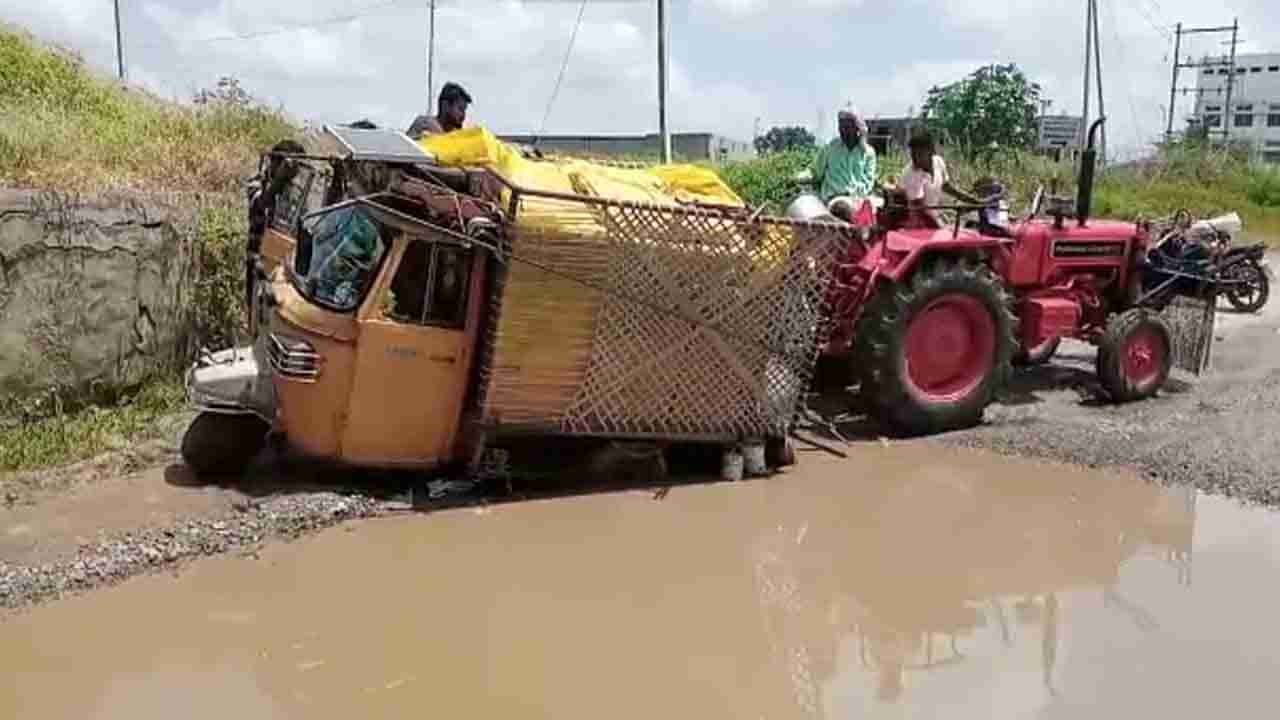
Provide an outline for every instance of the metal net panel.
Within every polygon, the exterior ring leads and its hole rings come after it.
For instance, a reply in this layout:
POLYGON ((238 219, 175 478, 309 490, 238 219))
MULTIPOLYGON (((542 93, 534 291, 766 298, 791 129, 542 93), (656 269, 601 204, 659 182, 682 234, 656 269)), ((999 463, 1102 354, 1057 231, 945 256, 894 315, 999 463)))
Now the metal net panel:
POLYGON ((713 438, 759 437, 784 433, 811 379, 819 347, 828 329, 824 302, 836 257, 851 239, 846 229, 829 225, 796 223, 715 211, 595 201, 574 209, 573 230, 560 231, 547 221, 516 227, 507 290, 495 345, 493 379, 485 414, 501 423, 533 424, 571 435, 713 438), (585 223, 580 210, 590 207, 591 223, 585 223))
POLYGON ((1206 293, 1204 297, 1177 296, 1173 298, 1161 313, 1171 331, 1173 366, 1198 376, 1209 368, 1214 337, 1216 316, 1216 294, 1206 293))

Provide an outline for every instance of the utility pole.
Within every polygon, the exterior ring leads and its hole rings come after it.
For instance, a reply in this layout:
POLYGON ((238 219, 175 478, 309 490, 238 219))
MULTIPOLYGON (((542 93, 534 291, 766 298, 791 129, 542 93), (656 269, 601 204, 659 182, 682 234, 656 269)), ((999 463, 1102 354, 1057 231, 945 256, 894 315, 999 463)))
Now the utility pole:
POLYGON ((1086 141, 1086 136, 1090 118, 1090 88, 1093 53, 1092 45, 1093 35, 1093 0, 1086 0, 1086 20, 1085 27, 1086 33, 1082 112, 1080 131, 1081 136, 1079 146, 1082 151, 1086 141))
POLYGON ((1226 101, 1221 118, 1221 130, 1213 131, 1206 125, 1206 133, 1220 132, 1225 140, 1229 137, 1232 124, 1232 98, 1237 74, 1235 65, 1239 26, 1238 18, 1229 26, 1184 28, 1182 23, 1178 23, 1176 30, 1171 90, 1166 133, 1168 140, 1174 136, 1174 120, 1176 116, 1176 98, 1179 93, 1195 92, 1198 99, 1205 92, 1205 88, 1178 87, 1179 69, 1225 68, 1227 76, 1226 89, 1226 101), (1229 59, 1222 58, 1212 61, 1206 56, 1202 62, 1183 61, 1181 57, 1181 37, 1190 35, 1222 33, 1230 32, 1232 36, 1229 59))
POLYGON ((117 59, 118 73, 119 79, 123 81, 125 76, 123 57, 122 41, 119 0, 114 0, 114 14, 116 39, 117 59))
POLYGON ((434 58, 435 30, 436 0, 429 0, 429 31, 428 54, 427 70, 428 78, 428 112, 432 109, 431 104, 434 100, 435 96, 434 87, 434 58))
POLYGON ((659 108, 659 129, 663 164, 668 164, 672 162, 672 148, 667 116, 668 77, 669 71, 668 43, 669 37, 669 22, 666 0, 657 0, 658 12, 659 108))
POLYGON ((1232 123, 1231 115, 1233 90, 1237 74, 1235 64, 1239 25, 1236 17, 1233 22, 1229 67, 1229 71, 1224 108, 1223 127, 1224 143, 1229 140, 1232 123))
MULTIPOLYGON (((1095 55, 1094 60, 1095 67, 1098 99, 1098 114, 1100 119, 1106 116, 1103 89, 1100 50, 1100 39, 1097 0, 1090 0, 1092 8, 1092 26, 1094 38, 1093 42, 1095 55)), ((1099 158, 1102 165, 1107 163, 1107 137, 1106 124, 1100 128, 1101 132, 1099 158)))
POLYGON ((1180 56, 1180 46, 1183 29, 1183 25, 1180 21, 1176 26, 1175 35, 1175 45, 1173 57, 1172 79, 1171 86, 1167 128, 1166 133, 1166 141, 1171 140, 1173 133, 1173 123, 1174 117, 1173 108, 1175 104, 1180 64, 1179 60, 1180 56))

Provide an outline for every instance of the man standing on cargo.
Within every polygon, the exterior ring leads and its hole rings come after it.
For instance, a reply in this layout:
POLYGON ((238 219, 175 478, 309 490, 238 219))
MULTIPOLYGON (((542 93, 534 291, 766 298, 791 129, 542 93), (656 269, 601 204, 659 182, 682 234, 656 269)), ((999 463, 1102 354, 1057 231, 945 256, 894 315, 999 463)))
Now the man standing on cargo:
POLYGON ((423 115, 417 116, 406 133, 409 137, 415 140, 426 134, 440 134, 454 131, 462 128, 465 121, 467 106, 473 102, 471 96, 458 84, 450 82, 445 84, 441 90, 438 100, 437 114, 435 116, 423 115))
POLYGON ((870 196, 877 180, 877 154, 867 141, 867 126, 864 120, 854 112, 845 110, 839 113, 839 136, 818 152, 811 169, 811 177, 817 184, 819 196, 837 216, 848 218, 856 211, 862 200, 870 196))

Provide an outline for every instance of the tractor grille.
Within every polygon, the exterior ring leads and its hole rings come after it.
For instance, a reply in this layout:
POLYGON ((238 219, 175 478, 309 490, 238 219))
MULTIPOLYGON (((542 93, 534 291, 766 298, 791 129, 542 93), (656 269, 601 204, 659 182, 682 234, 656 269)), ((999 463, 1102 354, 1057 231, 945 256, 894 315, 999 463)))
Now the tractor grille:
POLYGON ((1209 369, 1214 338, 1216 314, 1216 294, 1211 294, 1206 298, 1177 296, 1163 309, 1162 314, 1171 332, 1173 366, 1197 376, 1202 374, 1209 369))
POLYGON ((320 368, 320 357, 309 343, 302 340, 271 334, 268 339, 267 350, 268 358, 273 371, 281 376, 292 379, 311 382, 315 381, 318 376, 320 368))

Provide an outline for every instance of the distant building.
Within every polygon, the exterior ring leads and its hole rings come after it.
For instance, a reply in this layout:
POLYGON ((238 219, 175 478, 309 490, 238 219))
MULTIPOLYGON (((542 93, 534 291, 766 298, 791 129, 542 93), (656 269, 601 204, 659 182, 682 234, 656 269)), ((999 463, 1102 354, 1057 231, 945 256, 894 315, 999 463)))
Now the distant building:
MULTIPOLYGON (((502 141, 522 145, 532 145, 537 138, 537 148, 545 152, 597 156, 648 157, 661 156, 661 143, 659 135, 655 133, 644 135, 544 135, 539 137, 527 134, 500 135, 502 141)), ((733 161, 749 159, 757 155, 752 143, 735 140, 710 133, 672 133, 671 138, 673 156, 684 161, 733 161)))
POLYGON ((1229 133, 1230 140, 1247 142, 1256 157, 1267 162, 1280 163, 1280 53, 1237 54, 1229 106, 1226 97, 1231 72, 1229 63, 1223 59, 1206 62, 1207 66, 1199 69, 1194 122, 1209 132, 1210 137, 1221 138, 1229 133))
POLYGON ((918 119, 910 117, 894 117, 890 118, 878 118, 867 120, 868 130, 868 141, 879 155, 884 155, 896 149, 905 152, 913 128, 918 119))

